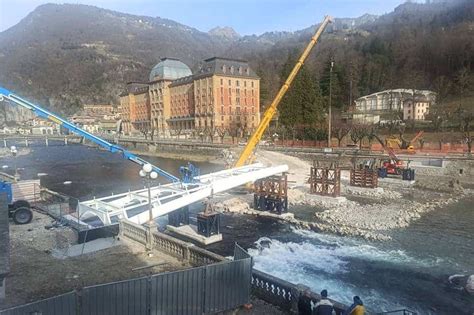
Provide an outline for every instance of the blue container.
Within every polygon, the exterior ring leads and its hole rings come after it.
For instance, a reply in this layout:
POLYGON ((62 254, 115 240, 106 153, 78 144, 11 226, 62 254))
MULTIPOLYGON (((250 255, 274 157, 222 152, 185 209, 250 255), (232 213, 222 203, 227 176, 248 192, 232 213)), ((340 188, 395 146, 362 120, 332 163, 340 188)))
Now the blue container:
POLYGON ((385 168, 378 168, 378 177, 381 178, 386 178, 387 176, 387 169, 385 168))

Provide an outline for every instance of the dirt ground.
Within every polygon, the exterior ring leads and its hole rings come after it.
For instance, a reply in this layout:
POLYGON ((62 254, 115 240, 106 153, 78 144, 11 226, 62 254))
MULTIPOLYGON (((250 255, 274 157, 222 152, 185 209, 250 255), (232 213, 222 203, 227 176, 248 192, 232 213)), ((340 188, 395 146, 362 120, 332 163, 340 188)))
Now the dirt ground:
POLYGON ((7 277, 6 292, 6 300, 0 304, 1 309, 53 296, 71 291, 75 288, 145 276, 151 274, 189 268, 174 258, 162 253, 155 253, 152 257, 148 257, 142 246, 133 242, 124 240, 117 241, 117 245, 97 252, 77 257, 62 259, 54 258, 51 254, 53 248, 65 248, 68 243, 72 243, 75 237, 73 231, 66 227, 48 229, 44 227, 50 225, 54 220, 45 215, 35 212, 33 222, 27 225, 18 226, 12 223, 10 227, 11 249, 11 270, 7 277), (154 267, 134 271, 132 269, 155 264, 160 264, 154 267))

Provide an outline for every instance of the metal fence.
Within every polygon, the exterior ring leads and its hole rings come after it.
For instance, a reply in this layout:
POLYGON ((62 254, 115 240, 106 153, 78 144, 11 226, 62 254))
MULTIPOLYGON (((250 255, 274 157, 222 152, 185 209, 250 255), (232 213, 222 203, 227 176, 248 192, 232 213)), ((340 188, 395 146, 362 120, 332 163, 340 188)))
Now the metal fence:
POLYGON ((0 315, 22 315, 26 314, 69 315, 126 315, 130 314, 175 315, 211 314, 233 309, 249 302, 250 296, 250 283, 252 271, 252 259, 244 250, 236 246, 236 256, 233 261, 227 261, 186 270, 160 274, 147 277, 94 286, 86 287, 80 290, 59 296, 6 310, 0 311, 0 315))

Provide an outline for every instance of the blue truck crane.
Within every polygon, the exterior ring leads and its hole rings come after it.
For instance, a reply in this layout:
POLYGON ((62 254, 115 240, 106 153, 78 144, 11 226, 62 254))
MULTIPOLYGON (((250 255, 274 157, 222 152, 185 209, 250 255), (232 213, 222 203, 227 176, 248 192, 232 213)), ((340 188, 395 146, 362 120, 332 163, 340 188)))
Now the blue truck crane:
POLYGON ((113 144, 82 129, 53 113, 20 97, 8 90, 0 86, 0 102, 4 100, 8 101, 11 104, 15 104, 32 111, 38 116, 49 120, 56 123, 72 132, 89 140, 113 153, 120 153, 122 157, 142 166, 146 164, 150 164, 155 172, 173 182, 180 182, 180 179, 173 175, 165 171, 130 152, 120 146, 113 144))
MULTIPOLYGON (((179 178, 165 171, 130 152, 118 145, 113 144, 82 129, 53 113, 20 97, 8 90, 0 86, 0 102, 5 101, 11 104, 18 105, 31 111, 38 116, 51 121, 86 139, 91 141, 113 153, 119 153, 124 158, 142 166, 146 164, 150 164, 155 172, 172 182, 180 182, 179 178)), ((29 203, 24 200, 18 200, 13 203, 11 183, 7 182, 0 182, 0 191, 7 194, 9 205, 9 214, 17 224, 26 224, 30 222, 32 218, 32 214, 29 203)), ((191 181, 186 175, 186 170, 180 169, 185 183, 191 181)))

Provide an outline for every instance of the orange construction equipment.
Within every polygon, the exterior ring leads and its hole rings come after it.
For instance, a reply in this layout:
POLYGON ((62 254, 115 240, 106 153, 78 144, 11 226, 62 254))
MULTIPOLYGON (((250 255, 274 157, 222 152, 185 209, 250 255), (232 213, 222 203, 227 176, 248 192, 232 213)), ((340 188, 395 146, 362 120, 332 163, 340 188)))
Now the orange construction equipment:
POLYGON ((414 138, 409 141, 403 139, 403 137, 398 138, 394 136, 388 137, 385 140, 387 147, 392 149, 399 148, 403 150, 407 150, 407 153, 416 153, 414 146, 415 141, 422 137, 424 133, 424 131, 419 131, 414 138))

